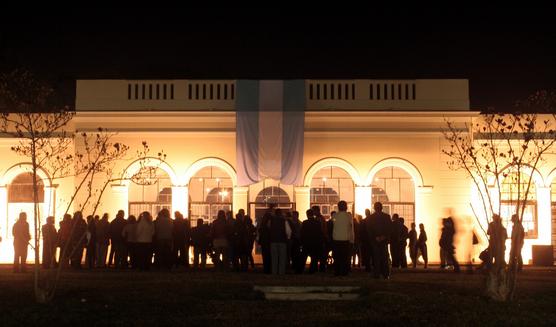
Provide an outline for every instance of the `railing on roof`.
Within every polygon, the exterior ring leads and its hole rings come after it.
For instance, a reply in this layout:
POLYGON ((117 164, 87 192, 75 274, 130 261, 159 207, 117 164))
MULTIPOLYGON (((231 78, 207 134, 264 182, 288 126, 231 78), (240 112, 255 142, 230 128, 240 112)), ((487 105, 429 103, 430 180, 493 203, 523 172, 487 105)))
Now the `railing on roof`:
MULTIPOLYGON (((425 80, 316 80, 310 79, 305 81, 306 111, 391 110, 469 110, 468 81, 463 79, 425 80)), ((76 109, 82 111, 209 111, 231 111, 235 110, 236 88, 236 80, 77 80, 76 109)))

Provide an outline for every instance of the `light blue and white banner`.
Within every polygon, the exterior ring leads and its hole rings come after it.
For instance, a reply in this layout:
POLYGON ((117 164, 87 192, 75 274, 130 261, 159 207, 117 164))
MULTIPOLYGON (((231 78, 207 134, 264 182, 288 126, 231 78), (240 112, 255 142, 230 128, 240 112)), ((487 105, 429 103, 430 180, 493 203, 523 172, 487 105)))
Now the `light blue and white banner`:
POLYGON ((236 86, 236 149, 238 182, 240 186, 250 185, 266 178, 271 178, 289 185, 299 185, 302 181, 302 165, 303 161, 304 133, 305 80, 238 80, 236 86))

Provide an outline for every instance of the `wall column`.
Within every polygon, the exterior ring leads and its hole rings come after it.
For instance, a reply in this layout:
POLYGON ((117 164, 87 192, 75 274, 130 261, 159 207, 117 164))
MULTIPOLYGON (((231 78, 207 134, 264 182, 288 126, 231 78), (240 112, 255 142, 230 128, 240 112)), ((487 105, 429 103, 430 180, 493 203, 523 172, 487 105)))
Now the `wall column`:
MULTIPOLYGON (((240 209, 244 209, 247 215, 248 213, 249 215, 248 200, 248 192, 249 188, 244 186, 237 186, 233 188, 233 197, 232 210, 234 214, 235 215, 239 210, 240 209)), ((254 221, 257 217, 251 217, 254 221)))
POLYGON ((0 244, 0 262, 4 263, 13 262, 14 250, 12 241, 13 241, 11 230, 12 226, 8 226, 8 191, 7 193, 8 187, 7 185, 0 185, 0 235, 3 240, 0 244))
POLYGON ((179 211, 185 218, 189 218, 189 202, 188 187, 181 185, 183 186, 172 186, 172 209, 171 216, 175 211, 179 211))
POLYGON ((44 198, 45 202, 44 205, 43 210, 45 210, 46 216, 55 216, 56 202, 56 190, 58 186, 58 184, 54 184, 50 186, 44 186, 44 198))
POLYGON ((538 244, 547 245, 551 245, 551 232, 552 228, 551 223, 551 187, 537 187, 537 216, 538 224, 537 228, 538 234, 538 244))
POLYGON ((421 223, 428 223, 432 220, 426 221, 424 220, 427 218, 435 217, 435 214, 431 212, 431 206, 429 202, 430 200, 433 188, 432 186, 421 186, 416 188, 415 201, 415 223, 417 227, 421 223))
POLYGON ((356 186, 354 192, 355 208, 355 214, 361 215, 361 216, 365 217, 365 209, 370 209, 372 213, 372 187, 368 186, 356 186))
POLYGON ((115 203, 117 207, 115 211, 122 210, 124 210, 125 214, 125 216, 129 216, 129 211, 128 190, 128 186, 123 184, 112 184, 111 186, 114 198, 115 198, 114 204, 115 203))
POLYGON ((8 220, 7 213, 8 215, 8 200, 7 185, 2 185, 0 188, 0 234, 4 240, 2 243, 9 243, 7 239, 11 237, 10 228, 11 227, 7 226, 8 220))
POLYGON ((306 211, 311 208, 310 207, 310 187, 302 186, 300 187, 296 187, 294 188, 295 196, 295 203, 296 209, 299 213, 299 219, 303 221, 304 220, 306 220, 306 211))

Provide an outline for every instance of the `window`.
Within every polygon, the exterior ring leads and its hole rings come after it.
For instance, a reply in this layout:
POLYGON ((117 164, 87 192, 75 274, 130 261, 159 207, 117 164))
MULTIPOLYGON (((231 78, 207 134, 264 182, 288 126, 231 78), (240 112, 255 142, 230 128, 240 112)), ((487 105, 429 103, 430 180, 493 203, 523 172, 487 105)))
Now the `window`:
POLYGON ((310 202, 311 206, 317 205, 321 208, 321 212, 324 216, 328 216, 331 211, 337 211, 337 203, 341 200, 348 202, 348 211, 352 211, 354 200, 354 184, 352 178, 344 169, 333 166, 328 167, 325 167, 316 172, 311 181, 310 198, 310 202))
POLYGON ((134 175, 131 179, 128 196, 129 202, 129 214, 137 216, 144 211, 149 211, 153 216, 157 215, 159 211, 165 208, 170 210, 172 201, 172 184, 169 175, 163 170, 157 167, 142 167, 140 171, 134 175))
POLYGON ((525 232, 525 238, 536 238, 538 234, 537 229, 537 212, 536 189, 534 182, 526 174, 519 174, 514 172, 507 175, 502 182, 501 187, 501 210, 500 214, 504 225, 507 228, 508 236, 511 236, 511 216, 519 211, 521 213, 522 208, 525 207, 523 214, 522 222, 525 232), (527 189, 529 182, 531 182, 528 193, 527 189))
POLYGON ((406 171, 398 167, 390 166, 392 167, 386 167, 377 172, 372 183, 372 203, 379 202, 383 203, 383 211, 390 214, 396 213, 405 219, 404 223, 408 226, 414 221, 415 214, 414 210, 415 206, 415 191, 413 179, 406 171))
MULTIPOLYGON (((13 203, 33 203, 33 177, 32 173, 22 173, 15 177, 12 182, 9 186, 8 191, 8 202, 13 203)), ((43 204, 44 200, 44 186, 42 180, 38 179, 38 202, 43 204)))
POLYGON ((215 166, 208 166, 199 170, 191 179, 188 186, 189 190, 190 204, 190 217, 192 222, 196 225, 196 219, 200 218, 209 223, 215 220, 219 210, 229 211, 232 210, 233 196, 233 185, 232 180, 228 174, 223 170, 215 166))
POLYGON ((260 191, 257 195, 255 202, 258 203, 276 203, 274 204, 290 203, 290 198, 286 191, 279 187, 275 186, 265 187, 261 192, 260 191))

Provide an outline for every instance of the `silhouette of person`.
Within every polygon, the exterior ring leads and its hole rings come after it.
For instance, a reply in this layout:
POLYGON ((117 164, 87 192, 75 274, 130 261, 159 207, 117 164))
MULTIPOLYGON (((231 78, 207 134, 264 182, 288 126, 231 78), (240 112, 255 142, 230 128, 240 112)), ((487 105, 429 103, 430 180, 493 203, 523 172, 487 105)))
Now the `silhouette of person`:
POLYGON ((399 217, 399 249, 398 247, 399 253, 399 259, 400 267, 403 268, 407 268, 407 258, 406 254, 407 240, 409 236, 408 233, 408 228, 405 226, 403 217, 399 217))
POLYGON ((446 256, 446 262, 453 264, 454 268, 454 272, 460 272, 460 267, 458 262, 455 256, 454 237, 455 233, 455 228, 454 223, 452 217, 449 217, 444 220, 444 227, 442 228, 441 239, 440 244, 443 249, 446 256))
POLYGON ((189 267, 189 256, 190 230, 189 220, 186 220, 182 214, 178 211, 175 211, 174 215, 175 219, 173 225, 173 256, 175 260, 175 266, 178 267, 181 265, 185 267, 189 267))
POLYGON ((321 256, 319 260, 319 272, 325 272, 327 266, 328 254, 330 249, 329 242, 330 244, 329 234, 327 229, 328 225, 325 218, 321 213, 319 206, 316 205, 311 207, 311 209, 316 220, 320 222, 323 235, 324 239, 324 246, 322 250, 321 256))
POLYGON ((371 272, 372 262, 373 262, 372 257, 372 243, 369 238, 370 223, 370 219, 371 213, 369 209, 365 209, 365 218, 361 222, 359 230, 360 236, 361 259, 363 267, 364 267, 366 272, 371 272))
POLYGON ((282 213, 281 209, 276 209, 274 214, 268 222, 268 226, 270 233, 271 260, 272 268, 271 267, 272 274, 285 274, 287 258, 287 243, 291 236, 291 229, 289 224, 285 219, 282 213))
POLYGON ((396 212, 392 216, 392 223, 390 239, 390 251, 392 259, 392 268, 400 268, 400 260, 401 256, 400 251, 400 228, 401 230, 399 216, 396 212))
POLYGON ((263 216, 260 220, 260 224, 258 224, 257 228, 258 238, 258 242, 261 247, 262 255, 263 266, 263 270, 265 274, 271 274, 271 260, 270 237, 270 230, 268 224, 271 219, 274 215, 275 204, 270 203, 266 211, 263 216))
POLYGON ((71 222, 72 224, 72 232, 70 238, 70 264, 72 268, 76 269, 80 269, 82 268, 81 264, 83 255, 83 251, 87 241, 86 234, 87 236, 87 224, 84 219, 81 211, 76 211, 71 222))
POLYGON ((409 249, 411 261, 414 268, 416 267, 417 255, 417 234, 416 227, 415 223, 411 223, 411 229, 408 234, 409 242, 409 249))
POLYGON ((193 266, 195 269, 199 268, 204 269, 206 265, 206 261, 210 240, 210 229, 209 225, 203 223, 205 222, 200 217, 197 221, 197 225, 192 229, 191 234, 191 242, 193 246, 193 252, 194 256, 193 261, 193 266), (200 258, 200 267, 199 264, 199 256, 200 258))
POLYGON ((416 259, 414 263, 414 267, 416 267, 419 255, 423 257, 424 263, 425 270, 428 266, 428 253, 427 246, 426 241, 427 243, 427 237, 426 232, 424 226, 424 224, 420 223, 419 225, 420 231, 419 236, 417 242, 417 248, 416 259))
POLYGON ((300 273, 304 271, 308 255, 311 259, 309 271, 310 274, 314 273, 318 271, 318 263, 321 259, 324 246, 324 237, 320 221, 317 220, 312 209, 308 209, 306 212, 307 219, 302 223, 300 234, 301 247, 302 251, 299 267, 297 272, 300 273))
POLYGON ((510 269, 517 269, 517 271, 521 271, 523 266, 522 254, 521 254, 524 241, 524 237, 525 235, 523 226, 517 214, 513 214, 511 218, 513 223, 511 239, 513 244, 511 248, 510 255, 510 269))
POLYGON ((12 234, 14 237, 14 272, 26 272, 26 265, 28 245, 31 238, 29 230, 29 225, 26 220, 27 220, 27 215, 25 212, 21 212, 17 221, 14 225, 12 229, 12 234))
POLYGON ((381 202, 376 202, 374 205, 374 212, 370 217, 370 223, 368 227, 369 238, 373 247, 373 274, 375 278, 383 277, 388 280, 390 276, 390 271, 388 263, 388 259, 389 255, 388 250, 388 246, 389 238, 392 232, 392 222, 390 216, 382 211, 383 207, 381 202))
POLYGON ((505 252, 505 244, 507 237, 507 232, 505 228, 502 224, 501 217, 497 214, 493 214, 492 218, 493 221, 489 223, 487 233, 489 236, 489 257, 487 263, 487 267, 491 268, 493 258, 496 265, 500 268, 504 267, 506 263, 504 258, 505 252))
POLYGON ((42 263, 43 268, 47 269, 56 266, 56 253, 58 237, 53 216, 49 216, 46 220, 46 224, 42 225, 43 244, 42 263))

